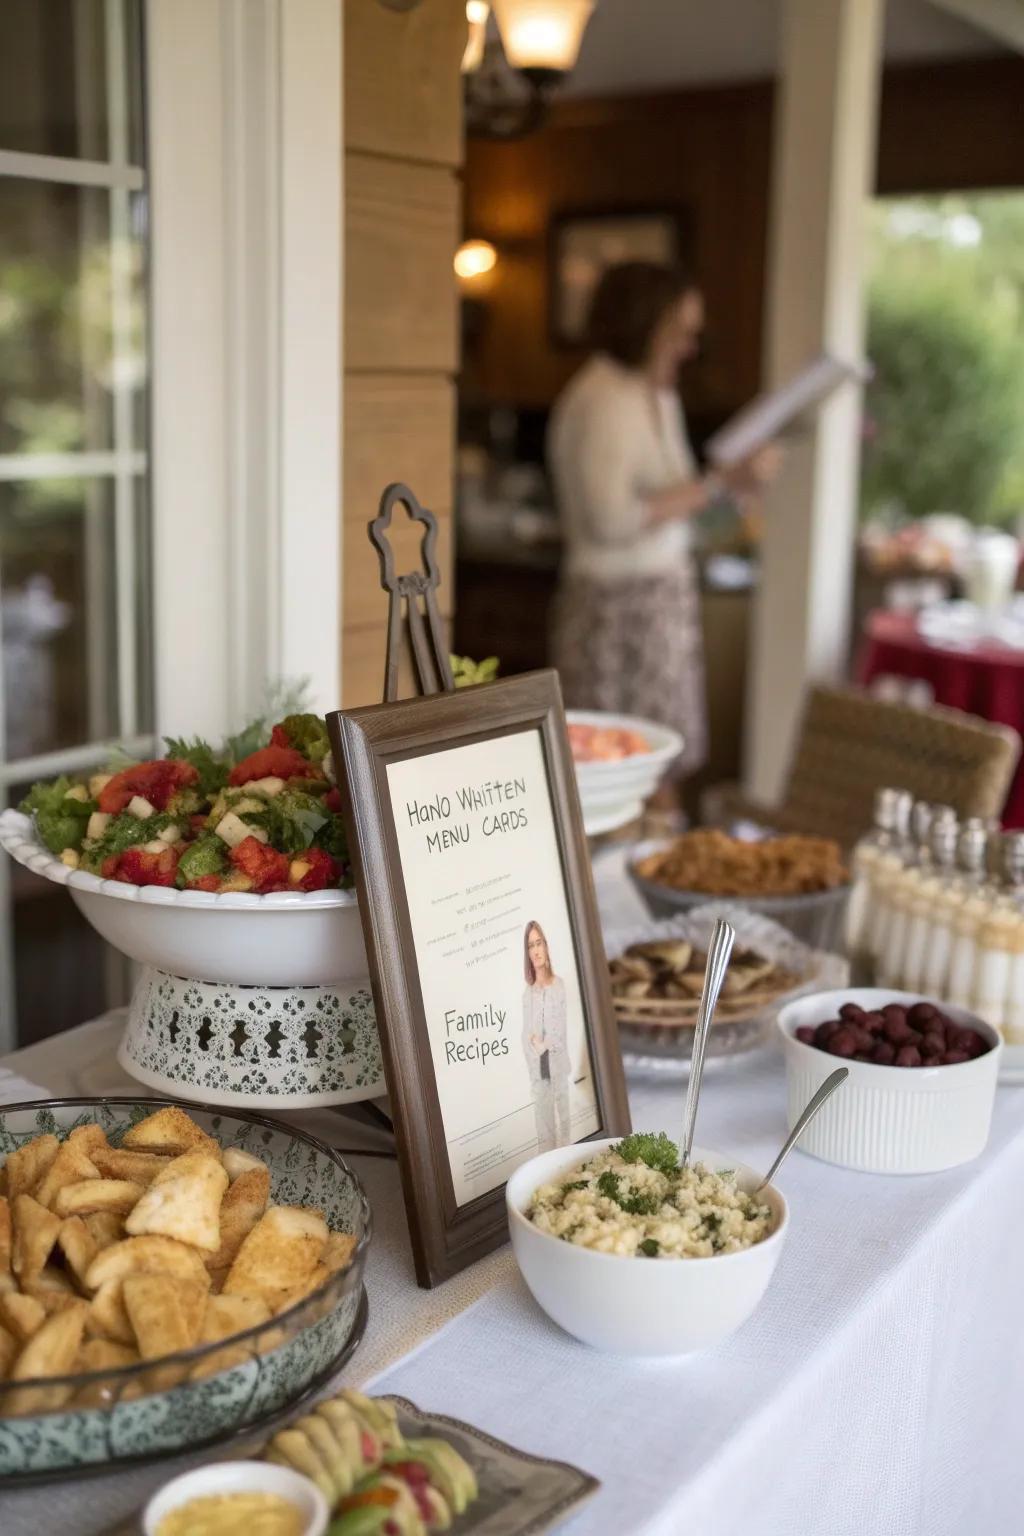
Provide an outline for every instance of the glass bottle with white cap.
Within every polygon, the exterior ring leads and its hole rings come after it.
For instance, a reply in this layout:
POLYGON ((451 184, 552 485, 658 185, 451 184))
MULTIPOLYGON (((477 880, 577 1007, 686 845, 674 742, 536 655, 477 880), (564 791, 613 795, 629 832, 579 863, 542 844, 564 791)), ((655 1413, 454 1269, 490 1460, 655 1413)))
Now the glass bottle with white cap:
POLYGON ((950 948, 949 969, 944 998, 948 1003, 967 1009, 973 1008, 978 954, 978 932, 998 891, 986 874, 988 835, 984 823, 975 818, 965 825, 957 851, 962 873, 957 883, 958 896, 951 914, 952 943, 950 948))
POLYGON ((1004 852, 1004 867, 1017 913, 1017 923, 1011 938, 1011 955, 1004 1011, 1004 1035, 1010 1045, 1024 1045, 1024 832, 1006 834, 1004 852))
MULTIPOLYGON (((925 990, 926 961, 936 941, 933 935, 936 911, 953 874, 959 825, 952 807, 936 806, 929 841, 929 858, 920 866, 919 877, 909 903, 909 918, 900 974, 894 984, 905 990, 919 992, 925 990)), ((948 927, 945 941, 948 949, 948 927)))
POLYGON ((890 911, 890 885, 911 855, 913 846, 909 833, 913 797, 908 791, 895 791, 893 806, 893 824, 891 841, 878 855, 870 871, 870 883, 868 896, 867 957, 873 976, 877 976, 888 927, 890 911))
POLYGON ((1018 883, 1018 857, 1011 857, 1007 840, 997 833, 990 836, 989 845, 995 849, 995 863, 1002 876, 1002 885, 993 889, 987 911, 979 924, 977 942, 978 949, 972 1005, 973 1011, 1000 1031, 1004 1030, 1013 956, 1020 919, 1018 883))
POLYGON ((871 979, 869 937, 873 884, 883 855, 895 849, 898 840, 899 802, 903 791, 890 787, 883 787, 876 790, 873 828, 858 841, 851 858, 852 876, 851 891, 845 915, 845 942, 854 984, 871 979))
POLYGON ((893 875, 888 885, 889 917, 878 962, 878 975, 881 985, 898 987, 902 975, 905 949, 908 933, 911 907, 922 869, 927 867, 929 856, 929 838, 933 817, 933 807, 928 801, 918 800, 913 803, 910 821, 910 850, 899 869, 893 875))

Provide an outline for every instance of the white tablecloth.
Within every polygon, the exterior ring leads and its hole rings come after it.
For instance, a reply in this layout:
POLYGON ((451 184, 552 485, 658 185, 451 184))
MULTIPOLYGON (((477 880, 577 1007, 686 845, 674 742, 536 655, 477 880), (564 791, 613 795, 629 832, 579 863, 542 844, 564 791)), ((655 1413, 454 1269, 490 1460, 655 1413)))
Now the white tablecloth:
MULTIPOLYGON (((565 1529, 570 1536, 1018 1536, 1024 1524, 1024 1089, 999 1090, 991 1142, 983 1157, 966 1168, 935 1176, 899 1179, 847 1173, 794 1153, 780 1180, 792 1207, 791 1235, 772 1286, 757 1314, 733 1340, 703 1355, 672 1362, 635 1362, 596 1354, 564 1335, 539 1312, 504 1252, 435 1294, 415 1290, 393 1166, 365 1160, 377 1229, 368 1277, 372 1330, 343 1379, 406 1394, 424 1407, 459 1415, 520 1446, 574 1462, 601 1478, 603 1490, 565 1529)), ((785 1134, 782 1061, 770 1051, 706 1075, 697 1140, 765 1167, 785 1134)), ((0 1500, 1 1536, 95 1536, 170 1474, 167 1467, 3 1496, 0 1500)), ((66 1086, 74 1057, 100 1036, 90 1029, 7 1059, 23 1075, 55 1089, 66 1086)), ((681 1085, 658 1080, 631 1084, 634 1118, 639 1127, 679 1134, 681 1085)))

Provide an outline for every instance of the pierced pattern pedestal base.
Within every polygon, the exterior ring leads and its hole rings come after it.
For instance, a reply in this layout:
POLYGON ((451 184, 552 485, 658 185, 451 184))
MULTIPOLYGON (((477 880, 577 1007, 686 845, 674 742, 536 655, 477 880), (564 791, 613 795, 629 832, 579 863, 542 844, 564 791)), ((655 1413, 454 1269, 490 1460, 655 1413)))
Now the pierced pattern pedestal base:
POLYGON ((382 1061, 372 999, 368 985, 269 987, 218 984, 176 977, 147 966, 136 989, 118 1056, 121 1066, 138 1081, 161 1092, 209 1105, 291 1109, 352 1103, 381 1096, 385 1091, 382 1061))

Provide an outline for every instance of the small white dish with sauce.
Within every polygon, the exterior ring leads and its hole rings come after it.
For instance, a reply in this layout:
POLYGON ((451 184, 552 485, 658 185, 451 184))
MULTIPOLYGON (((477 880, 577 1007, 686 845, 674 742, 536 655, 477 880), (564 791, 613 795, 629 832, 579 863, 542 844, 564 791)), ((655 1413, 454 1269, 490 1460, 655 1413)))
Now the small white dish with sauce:
MULTIPOLYGON (((633 1257, 600 1252, 555 1238, 534 1225, 527 1215, 537 1188, 567 1175, 622 1138, 583 1142, 539 1155, 516 1170, 505 1188, 511 1240, 518 1266, 536 1301, 561 1328, 598 1350, 630 1356, 672 1356, 712 1347, 738 1330, 756 1310, 774 1273, 788 1227, 787 1204, 775 1186, 768 1186, 760 1197, 772 1209, 773 1221, 769 1234, 748 1249, 706 1257, 633 1257)), ((739 1188, 749 1193, 759 1185, 761 1175, 747 1164, 705 1148, 693 1148, 692 1159, 715 1171, 733 1170, 739 1188)))
MULTIPOLYGON (((278 1527, 256 1523, 251 1502, 246 1509, 233 1496, 246 1496, 246 1501, 265 1495, 264 1509, 282 1503, 296 1511, 297 1522, 292 1521, 294 1536, 324 1536, 330 1519, 326 1499, 312 1481, 291 1469, 258 1461, 235 1461, 209 1464, 172 1479, 150 1499, 143 1514, 144 1536, 178 1536, 187 1530, 190 1536, 278 1536, 278 1527), (198 1501, 223 1501, 207 1526, 196 1523, 204 1509, 198 1501), (176 1526, 172 1517, 183 1515, 190 1504, 197 1506, 190 1523, 176 1526)), ((281 1536, 285 1536, 288 1527, 280 1524, 281 1536)))

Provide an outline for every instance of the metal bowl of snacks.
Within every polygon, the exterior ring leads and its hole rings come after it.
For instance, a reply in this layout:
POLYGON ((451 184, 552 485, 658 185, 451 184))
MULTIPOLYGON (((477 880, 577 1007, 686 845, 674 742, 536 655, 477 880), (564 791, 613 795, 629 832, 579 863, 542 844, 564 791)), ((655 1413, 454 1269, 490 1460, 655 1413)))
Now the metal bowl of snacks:
POLYGON ((719 900, 772 919, 812 949, 836 951, 842 948, 842 926, 851 888, 838 844, 829 840, 791 835, 750 843, 714 829, 697 829, 673 839, 638 843, 627 863, 627 872, 653 917, 669 917, 719 900))
POLYGON ((340 1155, 314 1137, 255 1115, 203 1111, 172 1101, 113 1099, 49 1100, 0 1108, 0 1154, 13 1228, 12 1260, 0 1298, 6 1356, 0 1376, 0 1490, 25 1480, 142 1461, 214 1444, 269 1420, 329 1379, 357 1345, 365 1322, 363 1272, 371 1228, 370 1208, 359 1180, 340 1155))

